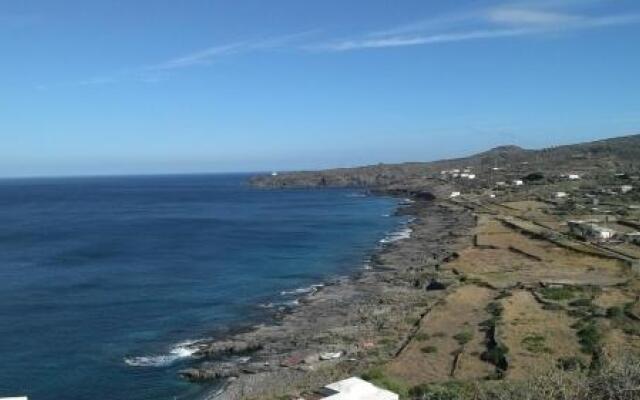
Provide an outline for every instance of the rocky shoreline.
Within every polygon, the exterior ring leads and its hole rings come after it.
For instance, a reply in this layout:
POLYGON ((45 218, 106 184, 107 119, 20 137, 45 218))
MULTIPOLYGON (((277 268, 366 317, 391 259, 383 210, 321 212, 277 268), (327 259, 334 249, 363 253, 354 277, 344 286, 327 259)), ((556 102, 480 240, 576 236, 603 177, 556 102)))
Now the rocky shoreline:
POLYGON ((415 332, 416 327, 432 305, 441 300, 459 280, 450 272, 440 271, 440 265, 456 257, 456 251, 472 242, 468 232, 473 224, 473 217, 468 211, 452 204, 416 196, 412 201, 401 206, 398 212, 412 217, 410 224, 411 236, 386 244, 372 256, 370 267, 350 277, 331 282, 300 298, 298 307, 277 316, 273 324, 263 324, 220 340, 198 342, 196 356, 202 358, 199 365, 182 371, 181 375, 186 379, 198 382, 223 382, 224 389, 207 394, 206 399, 230 400, 272 397, 300 393, 318 388, 336 379, 361 373, 370 367, 393 358, 409 340, 415 332))

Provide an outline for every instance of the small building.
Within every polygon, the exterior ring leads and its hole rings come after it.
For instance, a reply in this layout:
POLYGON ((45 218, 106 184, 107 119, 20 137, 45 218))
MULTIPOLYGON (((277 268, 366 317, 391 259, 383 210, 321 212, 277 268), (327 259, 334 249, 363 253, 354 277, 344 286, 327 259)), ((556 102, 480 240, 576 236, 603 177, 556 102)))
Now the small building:
POLYGON ((565 192, 559 191, 560 192, 555 192, 554 197, 558 199, 561 198, 565 198, 569 195, 565 192))
POLYGON ((502 181, 498 181, 497 183, 496 181, 496 186, 501 186, 499 187, 506 186, 506 182, 502 181))
POLYGON ((524 183, 523 180, 517 179, 518 180, 513 180, 513 185, 517 186, 521 186, 525 184, 524 183))
POLYGON ((461 194, 461 192, 457 191, 453 191, 452 193, 451 191, 450 198, 455 198, 460 196, 461 194))
POLYGON ((632 191, 633 190, 633 186, 629 185, 622 185, 620 188, 620 192, 623 194, 625 194, 632 191))
POLYGON ((576 174, 569 174, 568 177, 569 180, 578 180, 580 179, 580 175, 576 174))
POLYGON ((475 179, 476 178, 476 174, 469 174, 467 178, 471 180, 475 179))
POLYGON ((574 235, 584 240, 603 242, 609 241, 615 236, 616 232, 612 229, 600 226, 591 221, 586 221, 578 220, 576 221, 568 221, 569 230, 574 235))
POLYGON ((271 173, 271 176, 278 176, 278 172, 275 172, 275 171, 271 173))
POLYGON ((399 400, 399 395, 388 390, 382 389, 368 382, 357 377, 352 377, 328 385, 318 391, 319 394, 323 395, 322 400, 399 400))

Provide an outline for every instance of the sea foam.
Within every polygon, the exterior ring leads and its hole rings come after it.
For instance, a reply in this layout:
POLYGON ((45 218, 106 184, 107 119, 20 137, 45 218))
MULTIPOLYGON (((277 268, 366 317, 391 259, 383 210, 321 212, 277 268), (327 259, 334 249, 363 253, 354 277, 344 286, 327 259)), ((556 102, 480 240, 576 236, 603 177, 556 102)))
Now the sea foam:
POLYGON ((127 365, 135 367, 164 367, 172 364, 180 359, 192 357, 198 350, 197 341, 185 341, 175 345, 175 346, 171 348, 168 354, 152 355, 148 356, 126 357, 125 356, 124 361, 127 365))

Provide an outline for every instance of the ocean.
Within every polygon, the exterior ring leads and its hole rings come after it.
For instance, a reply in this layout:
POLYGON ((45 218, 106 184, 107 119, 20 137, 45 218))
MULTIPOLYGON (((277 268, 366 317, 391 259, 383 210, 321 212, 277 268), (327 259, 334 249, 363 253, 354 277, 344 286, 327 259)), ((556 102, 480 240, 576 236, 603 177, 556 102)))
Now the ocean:
POLYGON ((198 339, 223 335, 225 331, 268 319, 271 307, 295 307, 295 298, 312 286, 362 269, 368 255, 380 241, 396 240, 392 233, 403 222, 393 214, 398 202, 390 198, 370 196, 353 189, 289 190, 263 190, 249 187, 247 174, 212 175, 23 179, 0 180, 0 397, 26 395, 32 400, 84 399, 119 400, 198 399, 209 387, 180 380, 176 373, 194 362, 184 344, 198 339))

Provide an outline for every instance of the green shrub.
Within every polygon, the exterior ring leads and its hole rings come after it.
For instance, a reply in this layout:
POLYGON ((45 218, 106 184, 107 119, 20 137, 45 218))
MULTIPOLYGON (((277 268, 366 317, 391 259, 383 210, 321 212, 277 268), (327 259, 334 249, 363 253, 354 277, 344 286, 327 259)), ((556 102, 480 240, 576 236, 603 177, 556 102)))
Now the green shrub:
POLYGON ((596 326, 592 321, 588 323, 584 324, 584 326, 578 330, 577 334, 581 345, 581 350, 586 353, 590 354, 594 354, 598 352, 600 348, 600 342, 602 337, 596 326))
POLYGON ((472 392, 468 386, 468 385, 458 382, 453 381, 441 384, 421 384, 410 389, 409 393, 411 399, 422 400, 456 400, 466 398, 471 395, 472 392))
POLYGON ((532 353, 551 353, 553 349, 551 349, 545 345, 546 339, 543 335, 529 335, 522 339, 521 343, 522 343, 526 350, 532 353))
POLYGON ((624 309, 618 306, 612 306, 607 309, 606 314, 607 317, 612 319, 616 319, 621 318, 624 316, 624 309))
POLYGON ((434 346, 425 346, 421 348, 421 352, 426 353, 436 353, 438 349, 434 346))
POLYGON ((547 287, 540 290, 541 295, 547 299, 557 301, 567 300, 571 299, 575 297, 575 293, 578 289, 568 286, 556 288, 547 287))
POLYGON ((501 303, 497 302, 494 301, 489 303, 486 308, 487 312, 489 312, 492 316, 496 317, 500 317, 502 314, 504 310, 504 308, 501 303))
POLYGON ((462 346, 463 346, 473 339, 474 333, 470 329, 466 329, 466 330, 460 332, 453 336, 454 339, 462 346))
POLYGON ((501 370, 505 370, 507 367, 506 356, 508 353, 508 348, 503 345, 495 344, 497 345, 492 346, 486 351, 481 355, 481 359, 494 365, 501 370))
POLYGON ((400 395, 401 398, 406 398, 409 393, 409 387, 403 382, 395 378, 388 376, 381 367, 375 367, 370 369, 361 375, 362 379, 366 380, 378 386, 394 392, 400 395))
POLYGON ((575 307, 589 307, 593 306, 592 299, 588 298, 580 298, 582 299, 577 299, 570 302, 569 305, 575 307))

